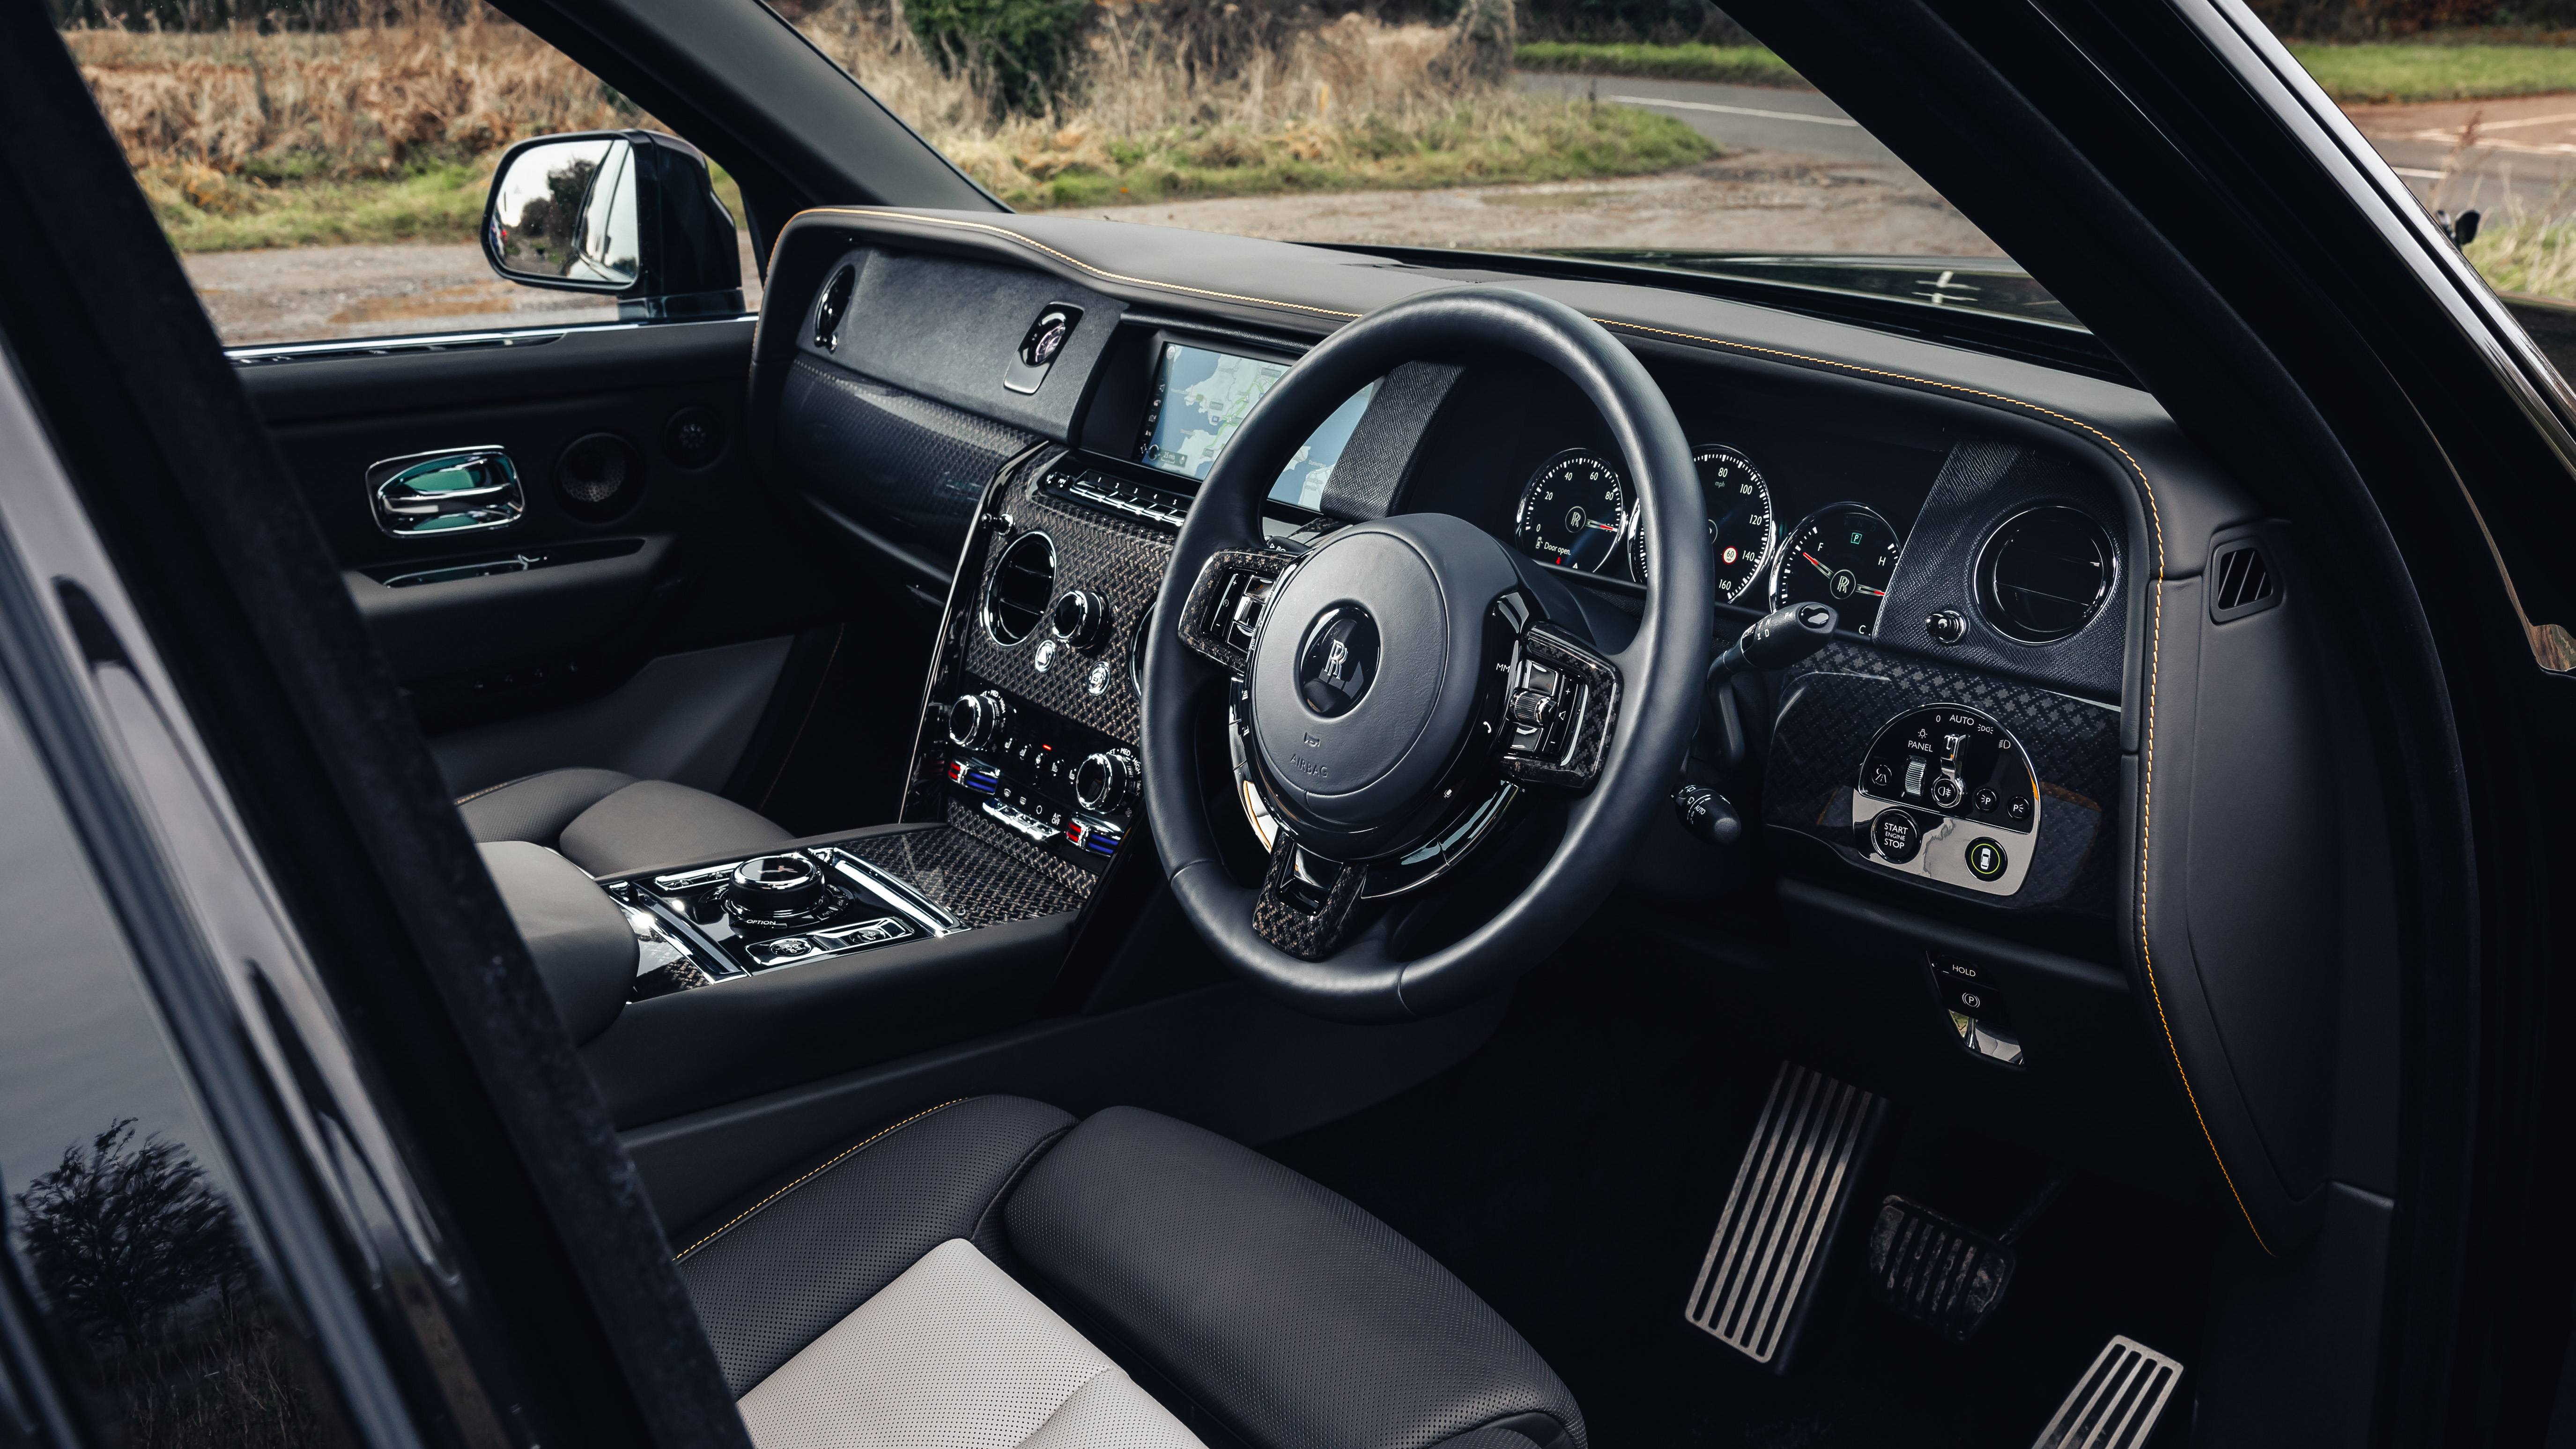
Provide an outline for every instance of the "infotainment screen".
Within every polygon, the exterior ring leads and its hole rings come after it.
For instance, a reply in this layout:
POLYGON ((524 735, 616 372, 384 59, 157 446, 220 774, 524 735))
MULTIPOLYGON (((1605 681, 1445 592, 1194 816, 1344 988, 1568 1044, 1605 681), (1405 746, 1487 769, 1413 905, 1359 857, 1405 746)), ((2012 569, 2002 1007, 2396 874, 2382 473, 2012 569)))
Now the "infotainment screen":
MULTIPOLYGON (((1288 369, 1285 362, 1253 358, 1167 341, 1158 360, 1135 460, 1160 470, 1204 482, 1231 437, 1258 401, 1288 369)), ((1372 383, 1345 402, 1298 449, 1269 492, 1272 497, 1312 509, 1319 506, 1329 478, 1378 384, 1372 383)))

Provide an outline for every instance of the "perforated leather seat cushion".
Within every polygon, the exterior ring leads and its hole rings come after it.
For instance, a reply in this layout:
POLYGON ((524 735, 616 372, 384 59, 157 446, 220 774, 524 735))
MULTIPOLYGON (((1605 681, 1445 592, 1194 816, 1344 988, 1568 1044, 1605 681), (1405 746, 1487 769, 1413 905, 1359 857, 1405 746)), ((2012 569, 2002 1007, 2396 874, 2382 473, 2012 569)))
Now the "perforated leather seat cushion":
POLYGON ((989 1258, 1004 1258, 997 1204, 1033 1158, 1074 1123, 1069 1114, 1020 1097, 988 1096, 937 1107, 866 1138, 680 1248, 678 1267, 735 1394, 744 1394, 948 1238, 965 1238, 989 1258))
POLYGON ((1535 1351, 1473 1292, 1413 1244, 1353 1203, 1265 1157, 1205 1131, 1135 1108, 1112 1108, 1085 1120, 1032 1167, 1003 1210, 1008 1237, 1026 1272, 1052 1286, 1057 1304, 1103 1347, 1134 1354, 1242 1438, 1264 1449, 1326 1444, 1366 1449, 1421 1449, 1498 1424, 1541 1444, 1584 1445, 1582 1421, 1571 1394, 1535 1351))
POLYGON ((663 781, 641 781, 612 770, 579 768, 549 771, 469 795, 457 803, 470 831, 478 842, 525 841, 554 848, 596 877, 731 854, 751 855, 785 843, 794 837, 756 812, 707 792, 663 781))

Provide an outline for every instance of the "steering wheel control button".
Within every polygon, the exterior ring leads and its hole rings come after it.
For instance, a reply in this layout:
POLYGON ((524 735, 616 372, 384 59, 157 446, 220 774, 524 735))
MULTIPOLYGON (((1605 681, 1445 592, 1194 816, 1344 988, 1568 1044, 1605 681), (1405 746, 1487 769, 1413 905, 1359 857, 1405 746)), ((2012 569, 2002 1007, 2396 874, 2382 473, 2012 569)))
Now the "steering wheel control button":
POLYGON ((1318 717, 1330 719, 1350 712, 1366 695, 1376 676, 1381 647, 1378 626, 1365 608, 1350 603, 1324 612, 1311 626, 1298 663, 1299 698, 1318 717))
POLYGON ((1978 880, 1989 882, 1999 881, 2008 869, 2009 860, 2004 848, 1991 837, 1979 837, 1968 844, 1964 853, 1968 869, 1978 880))
POLYGON ((1869 828, 1870 841, 1876 852, 1888 861, 1901 865, 1913 860, 1921 848, 1921 831, 1911 812, 1900 807, 1883 810, 1872 821, 1869 828))

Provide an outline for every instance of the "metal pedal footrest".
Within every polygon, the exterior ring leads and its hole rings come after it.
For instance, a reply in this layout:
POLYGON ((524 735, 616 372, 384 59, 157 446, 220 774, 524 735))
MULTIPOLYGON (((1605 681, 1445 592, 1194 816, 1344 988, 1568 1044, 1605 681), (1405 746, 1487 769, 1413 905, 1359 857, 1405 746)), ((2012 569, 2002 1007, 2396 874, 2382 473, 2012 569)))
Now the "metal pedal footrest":
POLYGON ((1814 1271, 1847 1203, 1854 1171, 1884 1115, 1885 1099, 1786 1061, 1778 1071, 1685 1308, 1686 1320, 1757 1362, 1782 1370, 1816 1282, 1814 1271))
POLYGON ((2178 1361, 2124 1336, 2113 1336, 2035 1441, 2034 1449, 2135 1449, 2146 1442, 2172 1397, 2185 1366, 2178 1361))

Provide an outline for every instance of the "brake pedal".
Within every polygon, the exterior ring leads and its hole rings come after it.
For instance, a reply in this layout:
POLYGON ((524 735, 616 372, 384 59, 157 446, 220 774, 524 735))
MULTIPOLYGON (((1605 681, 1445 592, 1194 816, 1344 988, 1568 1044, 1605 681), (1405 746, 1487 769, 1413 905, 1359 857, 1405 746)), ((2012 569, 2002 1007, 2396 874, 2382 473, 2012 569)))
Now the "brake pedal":
POLYGON ((2080 1379, 2037 1440, 2033 1449, 2135 1449, 2145 1444, 2170 1401, 2185 1367, 2178 1361, 2124 1336, 2114 1336, 2080 1379))
POLYGON ((1885 1112, 1885 1099, 1792 1063, 1781 1063, 1685 1308, 1686 1321, 1755 1361, 1782 1370, 1812 1295, 1817 1267, 1847 1203, 1856 1170, 1885 1112))
POLYGON ((1954 1343, 1965 1343, 1999 1305, 2017 1265, 2016 1242, 2058 1193, 2059 1182, 2047 1184, 2000 1237, 1990 1238, 1922 1204, 1895 1195, 1885 1199, 1871 1231, 1870 1262, 1888 1308, 1954 1343))

